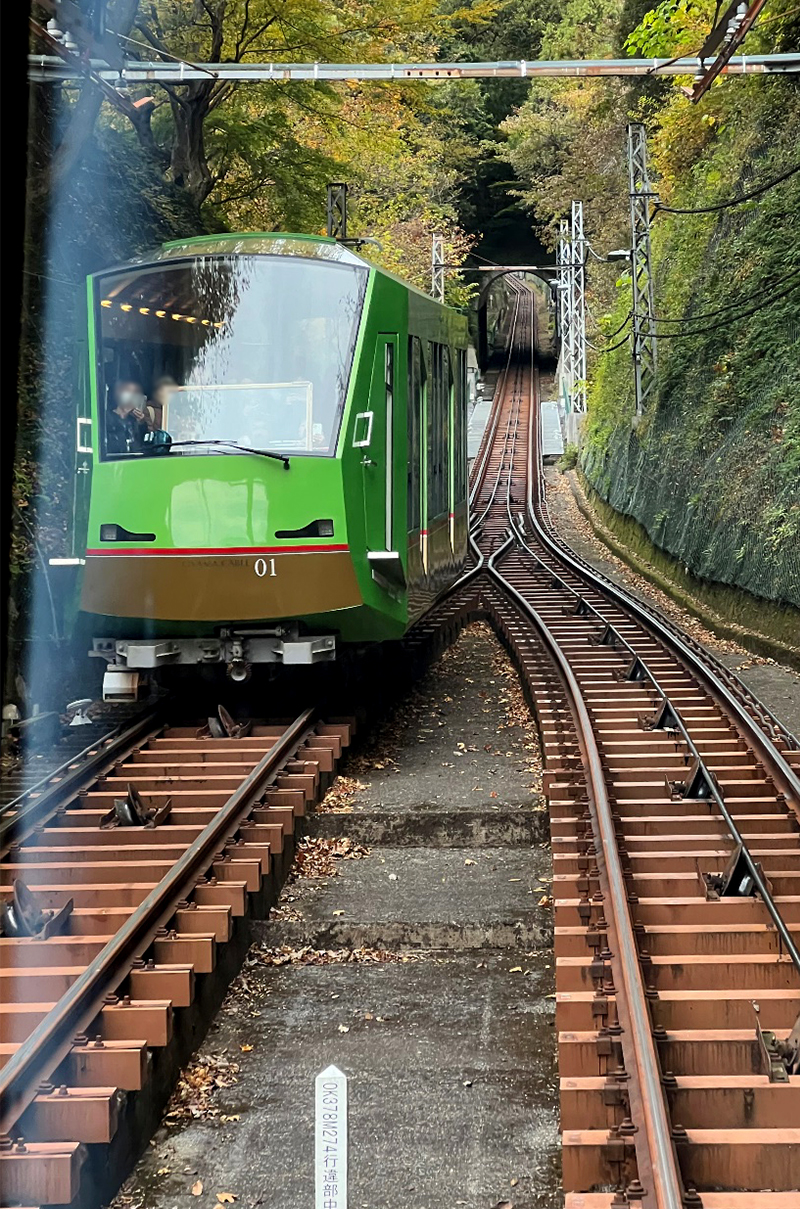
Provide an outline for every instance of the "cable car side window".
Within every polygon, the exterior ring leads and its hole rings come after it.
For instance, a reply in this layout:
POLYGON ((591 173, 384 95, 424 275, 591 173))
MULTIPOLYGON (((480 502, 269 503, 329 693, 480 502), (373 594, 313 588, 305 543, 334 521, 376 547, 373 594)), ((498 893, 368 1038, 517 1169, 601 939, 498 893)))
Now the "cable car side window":
POLYGON ((448 476, 449 412, 450 372, 449 367, 449 349, 438 343, 432 343, 431 347, 431 386, 429 402, 427 440, 428 456, 428 520, 447 514, 448 506, 449 485, 448 476))
POLYGON ((103 460, 146 453, 145 433, 164 430, 174 442, 192 442, 188 452, 214 453, 214 442, 224 442, 230 453, 237 446, 297 455, 330 456, 334 453, 350 376, 369 270, 352 266, 291 256, 210 256, 114 272, 95 279, 98 340, 97 391, 103 460))
POLYGON ((423 365, 421 345, 419 337, 409 337, 408 346, 408 414, 407 419, 408 441, 408 497, 407 508, 408 532, 417 532, 421 526, 421 449, 420 438, 422 417, 423 365))

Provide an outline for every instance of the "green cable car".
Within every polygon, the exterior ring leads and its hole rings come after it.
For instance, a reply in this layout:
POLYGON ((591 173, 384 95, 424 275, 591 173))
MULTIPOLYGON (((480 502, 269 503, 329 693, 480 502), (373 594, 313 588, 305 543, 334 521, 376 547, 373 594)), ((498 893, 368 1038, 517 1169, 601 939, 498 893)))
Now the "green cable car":
POLYGON ((466 367, 469 329, 465 317, 375 266, 335 240, 291 234, 214 235, 166 244, 158 252, 88 279, 91 415, 77 421, 90 499, 80 606, 91 618, 94 653, 107 660, 105 697, 133 697, 140 673, 174 665, 222 664, 239 680, 257 663, 308 663, 336 658, 337 645, 398 640, 464 570, 467 551, 466 367))

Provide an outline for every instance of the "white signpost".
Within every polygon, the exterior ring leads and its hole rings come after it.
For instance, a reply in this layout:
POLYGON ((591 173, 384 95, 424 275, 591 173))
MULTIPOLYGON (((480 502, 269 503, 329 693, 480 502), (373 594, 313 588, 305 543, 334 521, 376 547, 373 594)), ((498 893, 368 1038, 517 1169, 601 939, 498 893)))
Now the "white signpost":
POLYGON ((347 1077, 336 1067, 332 1065, 317 1076, 315 1083, 315 1182, 316 1190, 315 1209, 347 1209, 347 1077))

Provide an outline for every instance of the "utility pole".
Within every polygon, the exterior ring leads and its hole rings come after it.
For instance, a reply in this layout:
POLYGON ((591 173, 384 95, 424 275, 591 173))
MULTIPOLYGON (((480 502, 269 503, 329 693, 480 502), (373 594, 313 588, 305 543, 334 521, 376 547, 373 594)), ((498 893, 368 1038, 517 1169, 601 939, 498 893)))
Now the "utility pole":
POLYGON ((327 184, 327 234, 329 238, 334 238, 341 242, 347 241, 347 184, 340 182, 327 184))
POLYGON ((572 404, 574 412, 583 414, 586 410, 586 341, 585 318, 585 270, 586 248, 584 237, 583 206, 582 201, 573 201, 571 220, 571 275, 572 365, 573 374, 572 391, 572 404))
POLYGON ((657 363, 657 345, 654 316, 655 310, 651 258, 650 225, 650 207, 653 196, 648 173, 645 127, 638 123, 632 123, 627 126, 629 183, 632 241, 631 248, 633 344, 636 414, 641 416, 646 401, 654 387, 657 363))
POLYGON ((432 234, 431 257, 431 295, 439 302, 444 302, 445 261, 444 254, 444 239, 442 235, 432 234))

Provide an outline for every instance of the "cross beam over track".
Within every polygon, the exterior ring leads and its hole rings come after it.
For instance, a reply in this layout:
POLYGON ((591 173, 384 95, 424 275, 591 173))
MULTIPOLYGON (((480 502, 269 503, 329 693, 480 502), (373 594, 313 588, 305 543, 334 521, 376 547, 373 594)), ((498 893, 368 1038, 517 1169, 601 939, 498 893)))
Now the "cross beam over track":
MULTIPOLYGON (((177 85, 214 76, 221 81, 289 81, 293 80, 362 81, 442 81, 461 78, 608 77, 643 76, 654 74, 677 76, 695 75, 701 65, 698 59, 687 57, 672 61, 663 58, 469 62, 385 63, 340 64, 328 63, 200 63, 125 60, 121 72, 98 58, 85 63, 73 55, 74 63, 66 61, 69 56, 31 55, 29 59, 29 78, 34 82, 62 82, 81 78, 87 69, 111 84, 123 79, 125 83, 163 83, 177 85)), ((730 75, 800 72, 800 53, 790 53, 732 57, 722 70, 730 75)))

